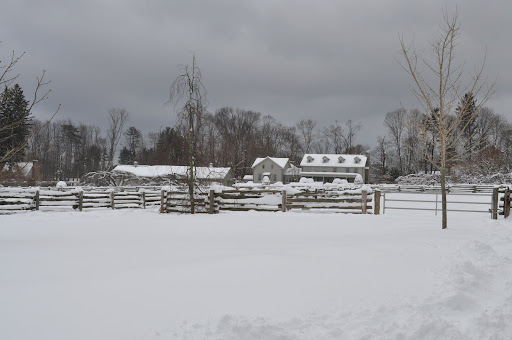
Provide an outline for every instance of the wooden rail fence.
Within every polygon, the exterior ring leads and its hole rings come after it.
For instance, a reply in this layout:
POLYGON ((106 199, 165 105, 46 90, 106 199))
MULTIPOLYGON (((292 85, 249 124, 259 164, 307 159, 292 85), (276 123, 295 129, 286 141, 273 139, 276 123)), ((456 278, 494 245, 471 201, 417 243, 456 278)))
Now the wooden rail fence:
MULTIPOLYGON (((285 212, 291 210, 327 211, 331 212, 361 214, 373 213, 378 214, 380 210, 379 203, 374 204, 374 197, 380 197, 380 191, 370 192, 363 190, 346 190, 342 191, 326 190, 319 190, 289 194, 284 190, 261 189, 237 190, 229 190, 202 192, 196 193, 194 200, 196 213, 208 213, 213 214, 222 211, 280 211, 285 212)), ((162 191, 160 212, 181 212, 185 213, 190 211, 189 194, 184 191, 162 191)))
POLYGON ((82 211, 83 209, 98 208, 110 208, 114 209, 133 208, 145 208, 151 206, 158 206, 160 203, 160 190, 142 189, 138 189, 138 191, 115 191, 111 189, 103 190, 99 189, 81 190, 74 189, 66 190, 43 190, 35 188, 0 188, 0 214, 11 213, 30 210, 52 211, 61 210, 75 210, 82 211))
MULTIPOLYGON (((375 187, 371 190, 335 188, 331 187, 317 188, 298 187, 292 194, 281 187, 233 188, 224 187, 220 190, 211 190, 204 188, 195 193, 195 212, 213 214, 222 211, 280 211, 284 212, 292 210, 321 211, 360 214, 372 213, 378 215, 381 210, 381 197, 388 193, 440 193, 440 186, 389 186, 375 187)), ((63 210, 73 210, 82 211, 86 209, 102 208, 121 209, 159 207, 160 212, 169 212, 188 213, 190 209, 189 195, 185 188, 171 187, 119 187, 115 188, 103 187, 65 188, 9 188, 0 188, 0 214, 34 210, 50 211, 63 210)), ((450 187, 449 193, 455 194, 472 193, 480 195, 487 194, 491 195, 491 205, 488 211, 491 213, 491 218, 496 219, 500 214, 507 218, 510 214, 511 199, 509 187, 462 185, 450 187)), ((391 209, 383 204, 383 209, 391 209)))

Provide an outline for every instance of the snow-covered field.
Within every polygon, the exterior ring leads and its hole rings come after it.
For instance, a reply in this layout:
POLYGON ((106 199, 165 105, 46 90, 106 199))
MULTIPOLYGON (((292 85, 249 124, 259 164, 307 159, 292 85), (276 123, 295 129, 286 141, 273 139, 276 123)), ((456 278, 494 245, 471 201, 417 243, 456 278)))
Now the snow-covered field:
POLYGON ((512 220, 493 221, 488 214, 449 214, 449 230, 440 230, 440 218, 431 212, 391 211, 382 216, 302 213, 223 213, 216 215, 161 215, 152 210, 99 210, 82 212, 35 212, 10 216, 0 216, 0 339, 339 339, 512 339, 512 220))

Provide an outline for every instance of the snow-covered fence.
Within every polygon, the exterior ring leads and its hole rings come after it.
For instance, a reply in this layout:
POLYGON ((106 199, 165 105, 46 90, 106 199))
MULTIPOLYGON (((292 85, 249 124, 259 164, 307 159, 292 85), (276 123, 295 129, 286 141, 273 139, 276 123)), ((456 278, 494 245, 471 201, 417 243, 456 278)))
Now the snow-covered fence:
MULTIPOLYGON (((160 212, 163 213, 173 212, 186 213, 191 211, 190 194, 184 188, 168 187, 163 187, 161 193, 160 212)), ((209 191, 206 190, 202 191, 196 191, 194 198, 194 207, 195 213, 214 213, 218 212, 218 205, 215 200, 211 201, 210 198, 209 191)))
POLYGON ((100 208, 110 208, 114 209, 129 208, 145 208, 159 205, 161 192, 159 187, 157 191, 153 188, 123 188, 123 191, 116 191, 112 188, 88 188, 84 190, 81 188, 71 188, 45 189, 35 188, 0 188, 0 213, 12 213, 30 210, 54 211, 59 210, 75 210, 82 211, 83 209, 100 208))
POLYGON ((316 209, 321 210, 326 210, 336 212, 363 214, 370 213, 372 210, 374 198, 373 192, 366 189, 351 189, 353 190, 338 191, 328 190, 330 191, 301 192, 286 196, 286 209, 289 210, 293 209, 312 210, 316 209))
POLYGON ((267 189, 259 190, 241 190, 230 189, 226 190, 223 190, 219 192, 214 192, 214 196, 220 210, 231 211, 247 211, 251 210, 258 211, 282 211, 282 206, 283 198, 282 190, 271 190, 267 189))
POLYGON ((49 211, 62 210, 80 209, 83 197, 82 191, 78 190, 66 191, 40 190, 35 190, 35 210, 49 211))
MULTIPOLYGON (((383 192, 392 192, 425 193, 432 193, 441 192, 441 185, 408 185, 386 184, 382 184, 380 185, 375 185, 374 188, 379 188, 383 192)), ((445 186, 448 193, 491 193, 496 186, 494 185, 468 184, 453 184, 445 186)))
MULTIPOLYGON (((511 202, 510 195, 510 190, 508 187, 500 188, 496 186, 492 187, 480 187, 475 190, 474 186, 469 190, 459 187, 455 189, 452 186, 447 192, 447 211, 469 213, 490 213, 492 219, 497 219, 499 215, 503 215, 506 219, 509 215, 511 202)), ((409 186, 407 190, 385 190, 382 196, 383 200, 383 214, 388 210, 394 209, 401 210, 415 210, 434 211, 436 215, 441 211, 441 196, 440 187, 421 188, 421 190, 414 189, 409 186)))
MULTIPOLYGON (((252 188, 241 190, 225 187, 219 189, 213 189, 208 192, 196 192, 195 203, 197 213, 216 213, 220 211, 280 211, 285 212, 291 210, 308 210, 361 214, 372 213, 372 207, 376 214, 380 213, 378 203, 374 203, 374 197, 379 197, 380 191, 375 192, 369 187, 348 190, 318 189, 311 191, 301 191, 289 188, 275 189, 256 189, 252 188)), ((188 192, 168 189, 162 192, 161 212, 180 212, 185 213, 190 211, 190 205, 188 192)))
POLYGON ((36 191, 32 189, 18 188, 0 188, 0 213, 12 213, 20 211, 30 210, 35 209, 36 205, 36 191))

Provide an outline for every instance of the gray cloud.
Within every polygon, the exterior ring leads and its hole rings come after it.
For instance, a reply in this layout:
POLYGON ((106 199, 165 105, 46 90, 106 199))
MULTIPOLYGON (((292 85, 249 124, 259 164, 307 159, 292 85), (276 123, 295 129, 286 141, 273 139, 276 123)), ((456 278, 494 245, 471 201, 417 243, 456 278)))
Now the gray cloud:
POLYGON ((489 104, 496 112, 509 115, 508 108, 512 103, 512 76, 508 58, 512 53, 508 35, 512 28, 508 17, 512 4, 507 1, 482 2, 476 0, 415 2, 403 0, 353 2, 347 1, 272 1, 202 0, 180 1, 155 0, 65 1, 6 0, 0 12, 0 55, 4 61, 10 50, 28 52, 19 68, 21 86, 29 92, 35 76, 43 69, 47 70, 53 89, 51 98, 38 108, 37 116, 43 120, 61 102, 63 107, 58 117, 102 126, 106 122, 105 113, 111 107, 124 106, 131 114, 129 123, 149 132, 173 123, 172 107, 165 104, 171 82, 178 74, 177 64, 190 63, 192 54, 196 53, 204 78, 211 110, 227 105, 257 110, 290 125, 310 116, 323 124, 350 119, 363 122, 365 128, 358 142, 375 144, 374 133, 382 134, 383 114, 402 105, 417 106, 409 90, 410 81, 397 63, 400 33, 423 47, 436 30, 443 8, 454 9, 457 4, 463 29, 458 53, 468 66, 480 64, 487 50, 487 73, 492 81, 497 75, 496 94, 489 104))

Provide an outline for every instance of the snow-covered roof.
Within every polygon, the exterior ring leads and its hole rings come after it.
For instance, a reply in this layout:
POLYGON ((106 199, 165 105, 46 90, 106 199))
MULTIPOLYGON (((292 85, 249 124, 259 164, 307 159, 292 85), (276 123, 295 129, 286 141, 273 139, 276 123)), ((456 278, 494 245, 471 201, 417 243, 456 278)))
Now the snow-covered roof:
MULTIPOLYGON (((18 169, 19 169, 24 176, 28 176, 33 167, 33 162, 18 162, 13 165, 18 169)), ((6 172, 10 170, 10 166, 8 163, 4 165, 3 170, 3 171, 7 171, 6 172)))
POLYGON ((270 159, 280 167, 284 169, 289 161, 289 158, 280 158, 270 157, 268 156, 264 158, 257 158, 254 163, 253 162, 252 168, 256 167, 257 165, 266 159, 270 159))
POLYGON ((289 176, 293 176, 300 175, 301 171, 301 169, 290 163, 291 167, 285 170, 285 175, 289 176))
MULTIPOLYGON (((117 165, 112 171, 122 171, 131 173, 137 176, 146 177, 154 177, 171 175, 175 175, 181 177, 187 176, 188 170, 188 166, 147 165, 117 165)), ((196 167, 195 170, 196 171, 195 175, 197 179, 224 179, 230 170, 230 167, 196 167)))
POLYGON ((363 155, 343 154, 305 154, 300 164, 301 167, 306 166, 313 166, 336 167, 366 167, 367 156, 363 155))

